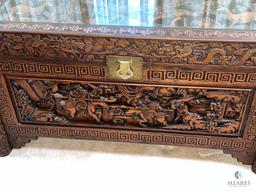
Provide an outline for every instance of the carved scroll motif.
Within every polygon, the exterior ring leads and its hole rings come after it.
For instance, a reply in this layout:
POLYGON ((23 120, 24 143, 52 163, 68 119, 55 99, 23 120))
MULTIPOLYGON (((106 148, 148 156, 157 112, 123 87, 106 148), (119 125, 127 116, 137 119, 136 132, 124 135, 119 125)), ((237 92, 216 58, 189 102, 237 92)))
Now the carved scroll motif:
POLYGON ((163 87, 143 85, 132 85, 101 83, 79 82, 54 81, 48 80, 34 80, 16 79, 10 81, 20 116, 22 121, 27 122, 43 122, 65 124, 103 125, 107 127, 131 128, 171 130, 207 132, 210 133, 224 133, 235 134, 239 132, 243 114, 248 95, 248 91, 234 90, 220 90, 212 89, 173 87, 167 86, 163 87))

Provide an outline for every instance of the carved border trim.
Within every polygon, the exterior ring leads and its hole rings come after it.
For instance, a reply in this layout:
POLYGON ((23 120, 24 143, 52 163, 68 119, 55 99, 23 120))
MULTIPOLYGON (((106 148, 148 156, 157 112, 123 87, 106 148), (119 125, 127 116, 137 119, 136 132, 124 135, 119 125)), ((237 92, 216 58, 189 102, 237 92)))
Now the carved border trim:
POLYGON ((3 123, 7 125, 11 125, 14 126, 15 124, 14 118, 12 117, 14 117, 11 109, 8 102, 7 98, 8 96, 7 97, 5 90, 7 90, 3 87, 4 85, 3 77, 1 75, 0 78, 0 107, 1 105, 0 110, 3 123))
POLYGON ((0 31, 11 32, 19 32, 42 33, 55 33, 62 34, 87 35, 94 36, 129 37, 137 37, 145 39, 151 38, 158 39, 176 39, 189 40, 212 41, 220 41, 249 42, 256 42, 256 31, 229 30, 211 29, 197 29, 175 28, 171 28, 163 27, 159 28, 153 27, 146 27, 112 26, 96 26, 73 24, 57 24, 41 23, 19 22, 0 22, 0 31))
MULTIPOLYGON (((8 73, 9 72, 21 74, 42 74, 56 76, 64 75, 66 76, 84 78, 92 78, 107 79, 107 71, 106 66, 102 65, 97 65, 87 64, 83 65, 65 64, 52 64, 44 63, 36 62, 38 63, 30 62, 16 62, 10 61, 2 62, 0 60, 0 72, 8 73)), ((165 69, 159 69, 147 69, 144 73, 144 80, 156 81, 169 82, 176 80, 187 81, 192 82, 194 81, 216 83, 229 83, 232 85, 236 84, 249 83, 253 86, 256 84, 256 73, 246 72, 217 72, 206 70, 202 71, 188 71, 180 69, 171 69, 173 70, 165 69)), ((194 69, 198 69, 198 67, 194 69)))
POLYGON ((38 63, 27 63, 7 62, 0 62, 0 72, 10 72, 19 73, 42 74, 55 75, 53 76, 64 75, 71 75, 77 77, 98 77, 103 78, 101 77, 106 77, 106 68, 102 66, 98 65, 68 65, 67 64, 63 65, 54 64, 38 63))
POLYGON ((4 156, 10 153, 11 149, 6 131, 7 131, 4 126, 4 122, 9 125, 13 125, 14 127, 14 122, 12 117, 13 117, 6 98, 5 92, 3 86, 3 80, 1 76, 0 79, 0 117, 0 156, 4 156))
POLYGON ((176 134, 158 133, 148 132, 144 131, 130 131, 110 130, 98 129, 83 128, 45 127, 39 127, 35 126, 31 127, 26 126, 14 127, 8 127, 10 134, 24 136, 31 136, 54 137, 63 137, 87 139, 103 140, 116 141, 126 142, 147 143, 157 144, 178 145, 183 145, 194 147, 205 147, 227 149, 234 148, 237 150, 256 151, 256 143, 252 140, 245 140, 241 138, 227 138, 200 136, 176 134))
POLYGON ((252 109, 254 106, 254 110, 251 111, 251 118, 247 120, 249 121, 247 132, 246 135, 247 135, 247 139, 254 140, 256 144, 256 93, 253 94, 255 94, 254 97, 253 103, 252 105, 252 109))
POLYGON ((217 82, 226 83, 250 83, 255 84, 256 82, 256 73, 235 72, 214 72, 207 70, 209 71, 193 71, 173 70, 164 70, 152 69, 154 70, 149 70, 148 73, 147 78, 150 80, 155 80, 168 81, 172 80, 199 81, 203 81, 214 82, 219 83, 217 82))

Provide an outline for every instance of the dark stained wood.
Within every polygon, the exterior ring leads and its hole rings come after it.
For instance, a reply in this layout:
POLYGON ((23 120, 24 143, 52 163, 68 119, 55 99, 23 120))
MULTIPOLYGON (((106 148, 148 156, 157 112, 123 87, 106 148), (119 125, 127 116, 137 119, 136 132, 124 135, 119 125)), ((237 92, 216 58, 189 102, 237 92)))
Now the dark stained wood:
POLYGON ((7 135, 4 127, 2 123, 1 118, 0 119, 0 156, 4 156, 8 155, 11 151, 11 148, 8 140, 8 136, 7 135))
POLYGON ((116 55, 141 57, 148 66, 154 63, 160 64, 158 63, 166 64, 170 63, 184 65, 198 65, 221 66, 230 66, 234 67, 239 66, 256 66, 256 43, 250 42, 214 42, 172 40, 152 39, 148 39, 142 38, 138 39, 134 38, 104 37, 63 35, 36 34, 20 33, 5 33, 1 33, 0 40, 1 45, 0 50, 0 55, 14 56, 17 57, 49 59, 53 60, 60 59, 74 60, 88 63, 95 62, 104 63, 107 55, 116 55))
POLYGON ((160 144, 223 149, 245 164, 251 164, 255 172, 256 134, 256 31, 233 31, 185 29, 168 29, 120 27, 67 25, 16 23, 0 23, 0 110, 1 114, 0 123, 0 156, 6 155, 15 147, 20 147, 36 137, 57 137, 160 144), (143 58, 144 63, 142 80, 137 81, 112 79, 108 77, 106 67, 106 59, 108 55, 139 57, 143 58))
POLYGON ((103 124, 105 128, 114 126, 117 128, 127 130, 137 128, 148 130, 159 130, 163 129, 167 131, 178 130, 187 132, 194 131, 199 134, 203 133, 220 135, 225 134, 236 136, 241 132, 241 125, 247 101, 249 97, 249 90, 241 90, 231 89, 225 90, 213 89, 202 87, 188 88, 180 86, 163 86, 130 84, 98 83, 87 81, 77 81, 73 82, 60 80, 38 79, 10 79, 10 85, 16 105, 16 111, 18 111, 22 122, 27 123, 37 123, 42 122, 72 125, 95 126, 103 124))
POLYGON ((13 136, 9 136, 9 141, 12 148, 20 148, 24 146, 32 140, 34 140, 38 138, 36 137, 29 137, 13 136))
POLYGON ((254 152, 247 152, 232 150, 224 150, 223 149, 224 153, 229 154, 231 154, 233 158, 235 158, 240 162, 241 162, 246 165, 252 165, 254 161, 256 153, 254 152))
POLYGON ((256 155, 254 158, 254 161, 252 165, 252 170, 255 174, 256 172, 256 155))

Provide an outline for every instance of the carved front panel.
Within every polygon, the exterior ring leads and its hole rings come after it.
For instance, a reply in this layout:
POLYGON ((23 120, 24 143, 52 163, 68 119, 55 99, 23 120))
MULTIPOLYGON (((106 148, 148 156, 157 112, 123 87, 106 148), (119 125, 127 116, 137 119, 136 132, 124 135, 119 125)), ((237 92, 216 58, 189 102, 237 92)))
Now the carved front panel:
POLYGON ((139 129, 151 131, 182 132, 205 134, 213 134, 238 136, 241 130, 243 117, 250 91, 247 89, 230 89, 195 87, 145 85, 138 84, 104 83, 81 81, 73 81, 37 79, 9 78, 10 87, 17 110, 18 116, 22 123, 35 123, 79 126, 90 127, 98 127, 122 129, 139 129))

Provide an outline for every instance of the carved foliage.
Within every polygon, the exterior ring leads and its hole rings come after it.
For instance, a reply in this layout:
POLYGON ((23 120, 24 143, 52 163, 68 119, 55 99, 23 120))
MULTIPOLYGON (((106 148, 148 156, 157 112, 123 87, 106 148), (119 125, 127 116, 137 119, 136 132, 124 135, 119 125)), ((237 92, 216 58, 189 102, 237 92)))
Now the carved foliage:
POLYGON ((201 88, 167 87, 150 86, 142 85, 132 85, 101 83, 77 82, 73 82, 42 80, 32 80, 16 79, 11 81, 12 88, 22 121, 29 122, 49 122, 74 125, 81 123, 91 125, 104 125, 108 127, 114 126, 124 128, 130 128, 153 129, 191 131, 214 133, 223 134, 221 133, 237 134, 239 131, 243 113, 248 95, 248 91, 205 89, 201 88))
POLYGON ((81 61, 104 61, 107 55, 121 55, 138 56, 143 58, 145 62, 157 62, 164 63, 168 62, 180 64, 232 65, 256 65, 256 43, 241 43, 219 42, 209 42, 187 41, 165 40, 134 39, 122 38, 92 37, 84 37, 59 35, 49 34, 49 35, 13 33, 0 33, 0 54, 5 55, 48 58, 50 59, 63 58, 73 59, 81 61))

